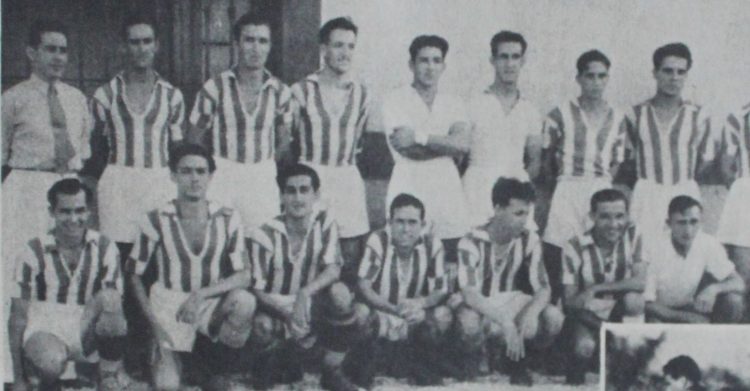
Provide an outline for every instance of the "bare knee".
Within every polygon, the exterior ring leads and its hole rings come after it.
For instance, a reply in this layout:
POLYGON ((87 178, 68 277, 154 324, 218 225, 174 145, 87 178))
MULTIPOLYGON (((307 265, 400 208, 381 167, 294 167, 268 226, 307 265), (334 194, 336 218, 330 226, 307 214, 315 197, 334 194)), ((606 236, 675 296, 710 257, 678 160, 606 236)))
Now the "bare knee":
POLYGON ((438 306, 433 309, 430 316, 428 317, 429 321, 434 323, 438 331, 443 334, 449 330, 453 322, 453 314, 449 307, 445 306, 438 306))
POLYGON ((456 320, 459 334, 464 337, 471 338, 480 336, 482 332, 482 320, 479 313, 467 307, 460 307, 456 313, 456 320))
POLYGON ((548 304, 542 312, 540 317, 541 321, 541 327, 542 331, 545 336, 550 337, 558 335, 562 329, 565 317, 561 310, 554 306, 548 304))
POLYGON ((176 391, 180 389, 181 383, 179 368, 174 352, 170 352, 164 354, 156 364, 153 370, 153 378, 154 388, 159 391, 176 391))
POLYGON ((276 337, 279 331, 277 329, 275 320, 265 313, 259 313, 253 318, 251 338, 254 344, 262 347, 269 346, 277 339, 276 337))
POLYGON ((745 300, 743 294, 736 292, 729 292, 719 295, 717 298, 713 313, 714 322, 725 323, 737 323, 743 320, 745 307, 745 300))
POLYGON ((574 347, 574 353, 577 357, 587 359, 593 357, 596 349, 596 342, 593 337, 588 333, 577 333, 575 342, 574 347))
POLYGON ((230 316, 239 320, 249 322, 252 318, 257 307, 257 302, 255 296, 243 289, 237 289, 230 291, 227 295, 226 302, 228 303, 230 316))
POLYGON ((338 312, 346 312, 352 308, 353 302, 353 294, 349 288, 345 284, 341 282, 335 282, 329 287, 328 291, 330 302, 334 310, 338 312))
POLYGON ((638 293, 630 292, 625 294, 623 298, 624 314, 626 316, 637 316, 643 314, 645 310, 645 301, 642 295, 638 293))
POLYGON ((111 288, 107 288, 101 290, 95 294, 94 298, 95 302, 99 305, 102 312, 113 313, 123 313, 122 298, 121 294, 116 290, 111 288))
POLYGON ((51 333, 41 332, 36 332, 30 336, 23 346, 24 357, 36 368, 43 379, 50 380, 54 380, 59 378, 65 370, 69 356, 68 346, 59 338, 51 333))

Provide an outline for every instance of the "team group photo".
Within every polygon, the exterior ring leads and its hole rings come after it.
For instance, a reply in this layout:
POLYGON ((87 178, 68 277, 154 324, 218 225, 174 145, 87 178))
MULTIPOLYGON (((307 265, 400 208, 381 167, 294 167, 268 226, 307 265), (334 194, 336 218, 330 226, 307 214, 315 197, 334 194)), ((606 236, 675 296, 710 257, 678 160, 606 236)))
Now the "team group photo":
MULTIPOLYGON (((202 390, 319 389, 341 391, 408 388, 598 390, 604 325, 699 324, 710 334, 714 324, 750 324, 750 92, 749 57, 741 48, 750 36, 744 1, 723 0, 714 5, 695 0, 674 13, 690 23, 718 21, 716 30, 694 31, 667 16, 681 2, 591 4, 586 1, 480 1, 474 6, 445 0, 372 3, 333 0, 33 1, 3 1, 2 168, 2 372, 6 390, 202 390), (592 38, 568 46, 575 36, 592 38)), ((711 362, 690 359, 664 365, 664 381, 651 390, 741 390, 705 383, 695 376, 711 362)))

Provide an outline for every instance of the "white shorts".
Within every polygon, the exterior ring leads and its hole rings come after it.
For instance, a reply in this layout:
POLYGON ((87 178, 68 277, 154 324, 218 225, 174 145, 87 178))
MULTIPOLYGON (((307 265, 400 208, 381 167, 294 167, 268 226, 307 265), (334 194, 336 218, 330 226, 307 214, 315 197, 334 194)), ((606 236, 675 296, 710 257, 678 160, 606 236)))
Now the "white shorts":
POLYGON ((666 229, 666 220, 668 216, 668 208, 669 204, 674 197, 681 195, 687 195, 694 198, 700 202, 701 199, 699 187, 695 181, 688 181, 674 185, 660 185, 648 180, 639 179, 636 183, 631 198, 631 218, 639 228, 645 238, 650 238, 659 237, 666 229))
POLYGON ((209 337, 208 329, 209 323, 214 312, 220 301, 220 298, 212 298, 205 301, 199 309, 197 320, 191 324, 177 321, 176 316, 180 307, 188 298, 190 294, 179 291, 169 290, 157 283, 151 287, 150 298, 151 306, 157 321, 167 333, 171 339, 174 345, 170 350, 187 352, 192 351, 194 342, 196 337, 196 330, 209 337))
POLYGON ((379 324, 378 336, 386 339, 390 341, 401 341, 408 338, 409 325, 406 319, 390 314, 378 310, 377 313, 379 324))
POLYGON ((350 238, 366 234, 370 230, 367 210, 365 188, 364 182, 356 166, 352 165, 337 167, 324 166, 306 162, 301 162, 315 170, 319 175, 321 183, 320 191, 321 207, 329 210, 339 227, 339 234, 341 238, 350 238))
POLYGON ((98 206, 100 231, 115 242, 133 242, 138 232, 137 222, 145 213, 158 207, 176 196, 176 185, 171 181, 168 167, 162 168, 148 169, 109 165, 105 170, 98 184, 98 206))
POLYGON ((605 321, 609 319, 612 311, 617 304, 617 300, 608 298, 593 298, 584 304, 586 310, 590 311, 596 314, 598 318, 605 321))
MULTIPOLYGON (((519 291, 512 291, 510 292, 501 292, 488 297, 481 296, 486 302, 493 312, 501 313, 513 320, 514 320, 527 304, 531 302, 534 297, 519 291)), ((491 334, 497 334, 502 331, 500 325, 485 317, 484 320, 484 326, 487 332, 491 334)))
MULTIPOLYGON (((301 340, 311 335, 311 330, 309 322, 307 327, 299 327, 296 325, 290 325, 286 323, 283 323, 285 334, 285 338, 290 339, 301 340)), ((271 293, 267 295, 276 303, 284 309, 288 311, 293 311, 295 300, 296 302, 296 295, 286 295, 271 293)), ((307 309, 307 317, 310 321, 311 319, 312 297, 309 299, 307 309)))
POLYGON ((574 236, 584 233, 592 224, 589 217, 590 205, 590 200, 593 194, 600 190, 611 187, 610 180, 602 178, 565 177, 561 177, 558 181, 552 199, 547 224, 544 234, 544 241, 562 248, 566 242, 574 236))
MULTIPOLYGON (((475 166, 469 166, 462 179, 462 182, 468 208, 469 218, 469 222, 471 226, 477 226, 485 224, 494 214, 494 209, 492 203, 492 189, 498 178, 502 177, 515 178, 521 181, 529 182, 528 174, 524 170, 515 174, 505 173, 498 173, 498 170, 494 168, 475 166)), ((534 220, 534 207, 530 212, 526 228, 535 233, 539 229, 534 220)))
POLYGON ((245 232, 258 227, 280 214, 280 201, 278 187, 276 180, 276 166, 275 161, 271 159, 252 164, 243 164, 215 156, 217 167, 208 190, 208 198, 217 201, 221 204, 235 209, 240 214, 245 232))
POLYGON ((717 234, 717 238, 723 243, 737 246, 750 247, 750 227, 747 226, 750 221, 750 178, 738 178, 733 183, 726 197, 717 234))

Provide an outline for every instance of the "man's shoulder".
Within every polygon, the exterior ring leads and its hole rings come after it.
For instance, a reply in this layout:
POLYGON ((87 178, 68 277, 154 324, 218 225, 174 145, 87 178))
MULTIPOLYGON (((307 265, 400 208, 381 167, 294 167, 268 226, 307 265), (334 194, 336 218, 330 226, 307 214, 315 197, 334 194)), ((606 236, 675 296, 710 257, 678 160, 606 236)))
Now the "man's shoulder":
POLYGON ((31 83, 29 79, 18 82, 6 90, 2 93, 3 103, 7 103, 8 100, 12 99, 16 99, 29 90, 31 86, 31 83))

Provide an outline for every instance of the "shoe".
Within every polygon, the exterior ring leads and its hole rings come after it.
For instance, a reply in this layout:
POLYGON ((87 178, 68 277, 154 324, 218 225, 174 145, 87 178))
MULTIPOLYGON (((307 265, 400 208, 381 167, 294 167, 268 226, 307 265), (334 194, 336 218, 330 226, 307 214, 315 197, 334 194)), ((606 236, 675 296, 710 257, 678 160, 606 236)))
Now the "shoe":
POLYGON ((362 389, 349 380, 343 373, 340 367, 335 369, 324 369, 321 376, 320 381, 321 388, 331 391, 360 391, 362 389))

